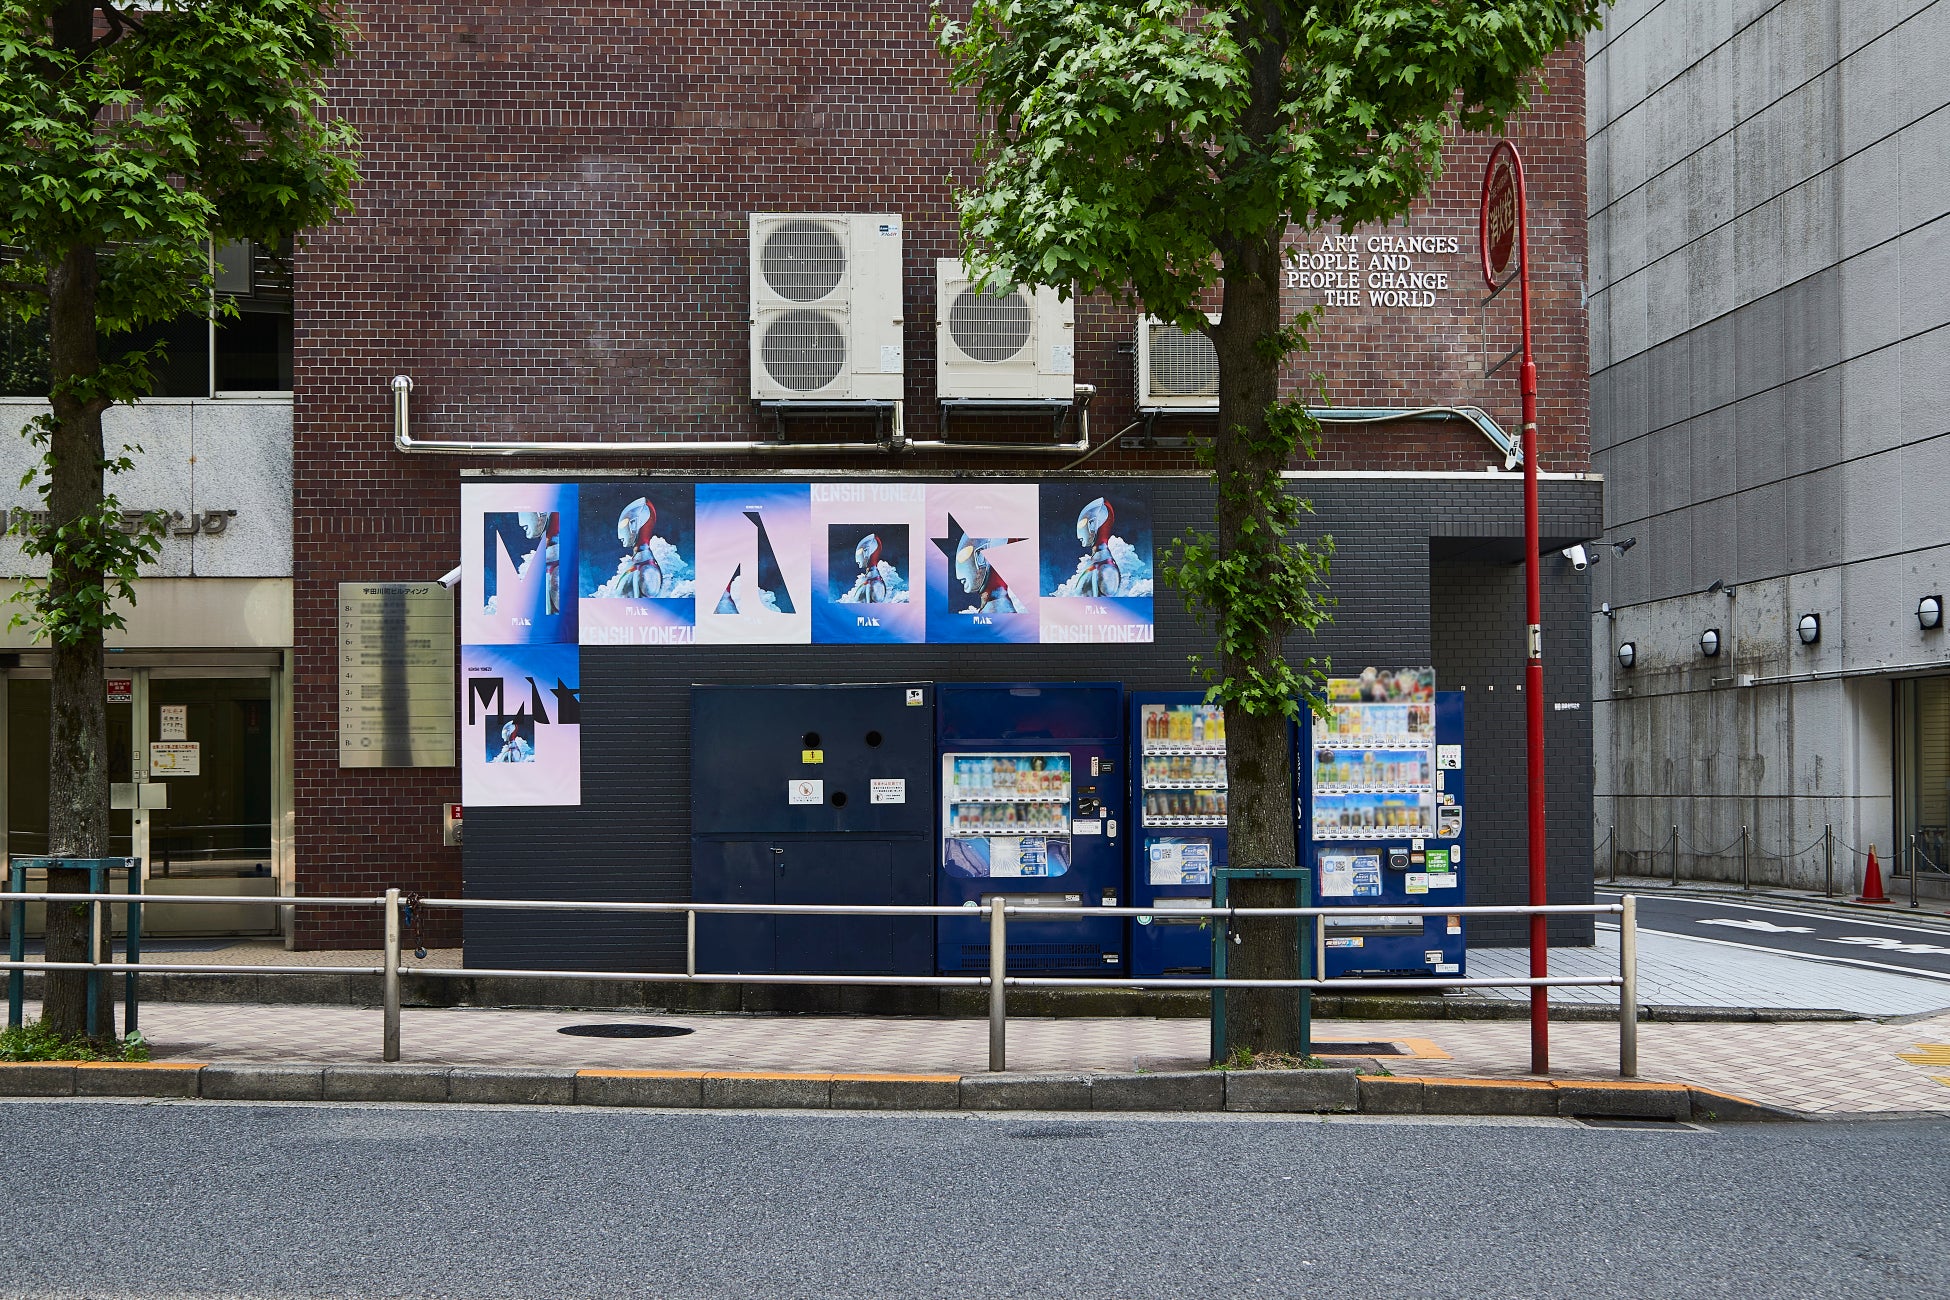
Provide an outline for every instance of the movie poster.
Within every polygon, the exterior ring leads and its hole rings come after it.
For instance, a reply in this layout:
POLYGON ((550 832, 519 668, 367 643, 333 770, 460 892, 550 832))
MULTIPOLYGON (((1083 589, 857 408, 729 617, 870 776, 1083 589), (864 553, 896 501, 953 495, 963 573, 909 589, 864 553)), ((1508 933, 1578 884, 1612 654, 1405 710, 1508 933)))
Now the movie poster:
POLYGON ((922 580, 917 570, 925 528, 923 484, 869 481, 865 482, 821 482, 810 485, 812 554, 812 641, 825 644, 921 643, 927 638, 922 580))
POLYGON ((696 485, 696 641, 711 644, 806 644, 810 642, 812 545, 809 484, 781 483, 737 484, 702 483, 696 485))
POLYGON ((463 484, 461 495, 461 643, 471 645, 577 643, 576 557, 577 543, 577 488, 573 485, 541 483, 463 484))
POLYGON ((1039 640, 1038 551, 1038 494, 1036 485, 983 482, 928 484, 925 499, 926 537, 926 639, 931 643, 1035 643, 1039 640))
POLYGON ((461 647, 460 701, 462 802, 469 807, 576 805, 580 804, 580 648, 573 644, 468 646, 461 647))
POLYGON ((580 643, 587 645, 687 645, 695 639, 695 546, 694 486, 686 481, 599 481, 584 482, 579 489, 578 579, 580 643))
POLYGON ((1043 643, 1095 643, 1153 641, 1153 544, 1150 484, 1126 478, 1076 482, 1048 482, 1040 485, 1040 638, 1043 643))

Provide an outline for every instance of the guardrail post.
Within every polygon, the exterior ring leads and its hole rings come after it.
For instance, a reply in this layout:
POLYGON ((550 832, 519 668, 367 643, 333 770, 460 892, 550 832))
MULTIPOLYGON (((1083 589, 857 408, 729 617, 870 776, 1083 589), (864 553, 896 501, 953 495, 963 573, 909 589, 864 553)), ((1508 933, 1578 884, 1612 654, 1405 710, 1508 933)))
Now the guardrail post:
POLYGON ((1913 831, 1909 837, 1909 854, 1910 898, 1909 905, 1913 908, 1919 907, 1918 894, 1918 877, 1919 873, 1918 862, 1917 836, 1913 831))
POLYGON ((990 951, 989 1058, 988 1067, 991 1072, 1005 1072, 1007 1068, 1006 1029, 1006 962, 1007 948, 1005 900, 999 893, 990 898, 990 951))
POLYGON ((1676 887, 1679 883, 1679 840, 1678 827, 1674 824, 1671 828, 1671 847, 1670 852, 1671 884, 1676 887))
POLYGON ((697 912, 693 909, 687 911, 687 957, 686 972, 687 976, 696 977, 696 926, 697 912))
POLYGON ((400 971, 401 959, 400 890, 389 887, 384 897, 384 964, 383 1061, 396 1063, 400 1058, 400 971))
POLYGON ((1743 824, 1741 828, 1740 844, 1741 877, 1743 890, 1751 891, 1749 840, 1749 828, 1743 824))
POLYGON ((1619 854, 1615 823, 1609 828, 1608 839, 1610 850, 1610 882, 1616 883, 1618 876, 1618 858, 1619 854))
POLYGON ((1823 840, 1824 854, 1824 876, 1825 880, 1824 897, 1833 897, 1833 851, 1832 824, 1825 824, 1823 840))
MULTIPOLYGON (((9 904, 9 961, 16 964, 8 973, 8 1023, 10 1027, 20 1027, 23 1023, 24 997, 24 971, 17 966, 24 961, 24 936, 26 903, 17 901, 9 904)), ((9 862, 9 877, 10 893, 25 893, 26 872, 22 865, 9 862)))
MULTIPOLYGON (((103 906, 98 897, 88 902, 88 961, 91 968, 84 977, 86 1004, 85 1022, 87 1035, 92 1040, 98 1037, 101 1027, 103 976, 98 967, 102 960, 103 930, 103 906)), ((106 871, 101 859, 95 859, 89 865, 89 893, 96 894, 106 892, 106 871)), ((111 1009, 109 1029, 113 1029, 111 1009)))
POLYGON ((1638 1074, 1637 1015, 1638 1005, 1636 987, 1637 960, 1636 941, 1636 899, 1634 895, 1623 895, 1620 919, 1620 1077, 1633 1079, 1638 1074))

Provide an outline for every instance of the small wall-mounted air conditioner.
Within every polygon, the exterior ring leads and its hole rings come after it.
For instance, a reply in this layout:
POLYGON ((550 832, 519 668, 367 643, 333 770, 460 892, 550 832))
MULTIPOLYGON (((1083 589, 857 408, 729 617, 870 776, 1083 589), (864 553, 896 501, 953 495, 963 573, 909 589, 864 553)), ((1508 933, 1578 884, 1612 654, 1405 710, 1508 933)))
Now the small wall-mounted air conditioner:
POLYGON ((936 260, 937 395, 944 400, 1035 400, 1068 402, 1074 400, 1074 305, 1049 287, 1014 287, 997 292, 977 290, 958 259, 936 260))
POLYGON ((751 356, 752 398, 762 401, 898 401, 903 395, 902 247, 900 216, 888 214, 755 214, 750 214, 751 356))
MULTIPOLYGON (((1149 316, 1139 317, 1136 340, 1139 409, 1149 411, 1218 411, 1218 366, 1215 347, 1206 334, 1184 330, 1149 316)), ((1220 316, 1210 313, 1207 318, 1216 323, 1220 316)))

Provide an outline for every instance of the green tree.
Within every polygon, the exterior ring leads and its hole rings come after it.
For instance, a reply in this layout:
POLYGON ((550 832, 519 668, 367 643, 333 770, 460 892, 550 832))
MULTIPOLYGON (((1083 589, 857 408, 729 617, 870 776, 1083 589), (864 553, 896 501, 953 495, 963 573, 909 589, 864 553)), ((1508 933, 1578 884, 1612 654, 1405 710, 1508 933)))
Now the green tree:
MULTIPOLYGON (((274 242, 345 209, 355 175, 352 131, 326 113, 322 76, 348 46, 350 31, 333 0, 152 0, 146 4, 48 0, 0 0, 0 242, 11 256, 0 284, 0 308, 19 326, 45 321, 51 411, 24 431, 43 452, 38 477, 47 517, 23 531, 23 552, 46 559, 50 575, 24 592, 28 621, 50 645, 53 660, 49 759, 49 853, 68 858, 104 857, 109 848, 103 645, 105 631, 124 625, 116 606, 132 602, 138 565, 157 551, 153 527, 127 531, 120 505, 105 489, 105 476, 127 468, 134 448, 104 449, 102 413, 147 393, 160 348, 134 347, 105 358, 103 343, 211 306, 208 248, 224 238, 274 242)), ((43 1019, 60 1036, 81 1034, 86 1012, 81 976, 55 973, 48 980, 43 1019)), ((49 908, 46 950, 50 960, 81 960, 87 952, 85 908, 49 908)), ((84 890, 87 876, 65 869, 49 881, 55 890, 84 890)), ((106 1015, 97 1037, 113 1037, 113 1015, 106 1015)))
MULTIPOLYGON (((1323 3, 1072 0, 975 0, 965 21, 947 17, 936 3, 937 36, 956 86, 971 89, 990 121, 977 152, 980 180, 959 198, 970 262, 993 283, 1039 283, 1132 298, 1161 319, 1211 336, 1219 368, 1219 421, 1209 449, 1216 492, 1216 531, 1177 540, 1167 574, 1215 634, 1218 661, 1206 671, 1212 696, 1227 707, 1230 859, 1238 865, 1293 865, 1296 853, 1287 727, 1318 703, 1323 664, 1285 653, 1290 636, 1314 631, 1327 614, 1323 592, 1331 539, 1310 543, 1296 535, 1308 506, 1287 491, 1280 475, 1318 432, 1298 401, 1281 397, 1282 366, 1303 343, 1308 319, 1287 320, 1279 298, 1288 230, 1351 229, 1402 215, 1439 172, 1443 144, 1459 131, 1497 131, 1526 104, 1544 59, 1600 22, 1603 1, 1363 0, 1323 3), (1211 324, 1203 308, 1216 295, 1221 319, 1211 324)), ((1249 991, 1229 997, 1227 1049, 1294 1050, 1297 998, 1284 991, 1249 991)), ((1293 978, 1295 927, 1262 922, 1244 930, 1230 967, 1238 977, 1293 978)), ((1240 906, 1291 905, 1291 889, 1263 882, 1233 893, 1240 906)))

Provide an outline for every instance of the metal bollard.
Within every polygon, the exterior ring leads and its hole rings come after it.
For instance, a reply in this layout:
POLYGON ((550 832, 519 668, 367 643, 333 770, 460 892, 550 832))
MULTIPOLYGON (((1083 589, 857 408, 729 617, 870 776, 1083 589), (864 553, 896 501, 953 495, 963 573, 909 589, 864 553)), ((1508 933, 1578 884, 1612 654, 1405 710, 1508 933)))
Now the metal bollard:
POLYGON ((1824 876, 1825 880, 1824 897, 1832 897, 1834 893, 1833 886, 1833 847, 1832 824, 1825 824, 1823 840, 1824 852, 1824 876))
POLYGON ((1609 829, 1608 839, 1610 846, 1610 882, 1616 883, 1618 876, 1618 859, 1619 855, 1615 823, 1609 829))
POLYGON ((1671 848, 1670 852, 1671 880, 1672 885, 1676 887, 1679 883, 1679 838, 1678 829, 1675 824, 1671 829, 1671 848))
POLYGON ((390 887, 385 893, 384 908, 383 1040, 382 1059, 388 1063, 400 1060, 400 993, 401 939, 400 890, 390 887))
POLYGON ((1745 824, 1741 827, 1740 844, 1741 880, 1743 890, 1751 891, 1750 859, 1749 846, 1749 829, 1745 824))
POLYGON ((697 914, 694 909, 686 912, 687 924, 687 952, 686 975, 692 977, 696 976, 696 928, 697 914))
POLYGON ((1917 836, 1913 831, 1909 837, 1909 872, 1910 894, 1909 905, 1913 908, 1919 907, 1917 878, 1919 873, 1918 862, 1917 836))
POLYGON ((1637 1015, 1638 1004, 1636 988, 1637 961, 1636 938, 1636 897, 1628 894, 1623 897, 1620 919, 1620 1075, 1624 1078, 1635 1078, 1638 1072, 1637 1015))
POLYGON ((989 1071, 1006 1072, 1006 923, 1005 902, 1001 895, 993 895, 990 901, 990 948, 989 1071))

